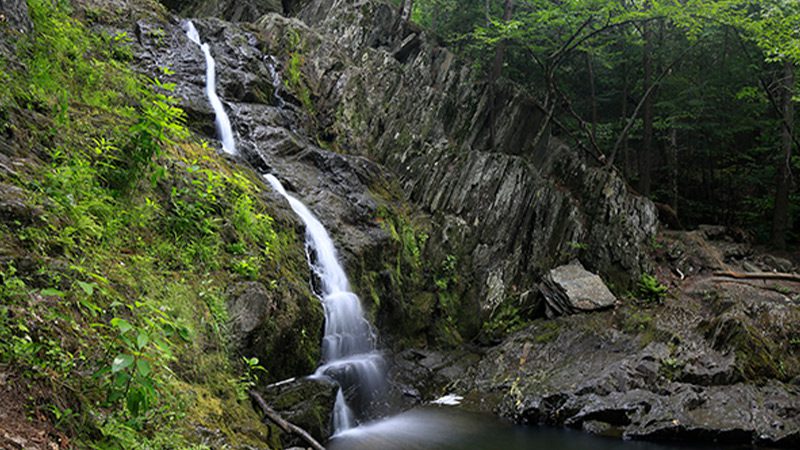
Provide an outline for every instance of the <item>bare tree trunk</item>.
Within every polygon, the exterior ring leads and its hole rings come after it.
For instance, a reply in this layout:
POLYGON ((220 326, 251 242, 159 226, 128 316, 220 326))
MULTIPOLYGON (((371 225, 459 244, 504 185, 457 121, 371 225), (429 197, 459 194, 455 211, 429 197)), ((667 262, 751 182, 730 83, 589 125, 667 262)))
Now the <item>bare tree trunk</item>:
MULTIPOLYGON (((488 85, 490 100, 489 116, 490 136, 490 144, 493 148, 497 145, 496 138, 496 111, 499 107, 496 89, 496 83, 502 73, 502 69, 504 62, 507 42, 504 40, 499 41, 495 50, 495 54, 491 71, 489 76, 488 85)), ((503 20, 507 21, 511 19, 513 11, 513 0, 505 0, 504 9, 503 20)))
MULTIPOLYGON (((629 80, 627 62, 623 66, 624 75, 623 82, 621 113, 623 119, 627 119, 628 115, 629 80)), ((627 134, 622 137, 623 165, 623 172, 629 180, 632 176, 632 168, 627 134)))
POLYGON ((598 115, 598 107, 596 93, 596 87, 592 56, 588 51, 586 54, 586 61, 589 80, 591 108, 591 129, 592 139, 596 140, 597 135, 598 115))
MULTIPOLYGON (((652 95, 648 95, 643 106, 643 129, 642 144, 639 161, 639 178, 638 189, 641 194, 645 196, 649 196, 651 191, 652 179, 651 175, 652 169, 653 145, 653 100, 652 95)), ((651 24, 645 23, 643 27, 644 38, 643 65, 644 70, 643 89, 646 92, 650 90, 653 82, 653 68, 652 47, 653 35, 651 24)))
POLYGON ((793 136, 794 108, 793 101, 795 76, 793 64, 788 61, 784 63, 782 102, 782 154, 777 163, 777 182, 773 213, 772 233, 771 240, 774 247, 782 250, 786 248, 786 240, 789 227, 791 174, 791 161, 793 142, 793 136))
POLYGON ((404 24, 409 22, 411 18, 413 11, 414 0, 403 0, 401 10, 401 20, 404 24))
POLYGON ((678 153, 677 130, 674 126, 670 131, 670 142, 668 146, 668 153, 670 177, 670 205, 677 217, 678 211, 678 201, 679 195, 678 176, 679 172, 678 165, 678 153))

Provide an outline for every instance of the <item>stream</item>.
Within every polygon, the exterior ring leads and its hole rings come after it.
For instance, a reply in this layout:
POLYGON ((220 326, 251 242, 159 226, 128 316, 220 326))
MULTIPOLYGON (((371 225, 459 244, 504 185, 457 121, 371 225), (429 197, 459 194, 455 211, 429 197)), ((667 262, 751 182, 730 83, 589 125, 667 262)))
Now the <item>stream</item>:
POLYGON ((655 443, 639 441, 625 441, 615 438, 600 437, 577 431, 545 427, 513 425, 486 414, 470 413, 455 408, 430 406, 417 408, 386 419, 347 430, 334 436, 327 444, 327 450, 524 450, 540 449, 551 450, 638 450, 719 449, 720 445, 702 446, 685 443, 655 443))

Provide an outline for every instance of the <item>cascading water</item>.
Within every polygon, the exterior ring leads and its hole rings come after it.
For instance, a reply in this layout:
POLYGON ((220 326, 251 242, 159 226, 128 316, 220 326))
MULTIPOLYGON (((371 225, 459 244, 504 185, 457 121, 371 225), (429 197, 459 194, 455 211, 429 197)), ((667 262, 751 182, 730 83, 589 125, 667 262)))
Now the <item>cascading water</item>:
MULTIPOLYGON (((356 426, 356 414, 348 405, 347 396, 356 403, 361 411, 365 411, 378 397, 384 386, 384 361, 382 356, 375 348, 375 337, 371 326, 364 316, 359 298, 351 292, 347 277, 338 260, 335 247, 326 229, 302 202, 288 194, 278 179, 268 173, 265 178, 276 191, 286 198, 292 208, 306 226, 306 240, 310 264, 319 284, 319 295, 322 301, 325 313, 325 327, 322 345, 322 364, 312 376, 333 379, 339 384, 333 414, 334 432, 338 433, 356 426)), ((202 43, 197 30, 191 21, 186 21, 183 25, 189 39, 200 46, 205 55, 207 66, 207 76, 206 93, 216 114, 217 130, 225 151, 230 154, 236 154, 235 143, 229 119, 215 90, 215 61, 211 55, 208 44, 202 43)), ((268 56, 266 62, 271 74, 278 106, 285 104, 279 93, 280 79, 275 67, 275 60, 268 56)))
POLYGON ((233 155, 237 154, 235 143, 230 121, 228 116, 224 109, 223 105, 216 92, 216 78, 215 61, 210 52, 209 44, 202 42, 198 32, 194 25, 191 21, 187 21, 182 25, 189 39, 193 42, 200 46, 205 56, 206 64, 206 94, 213 109, 216 117, 215 122, 218 134, 223 146, 223 150, 227 153, 233 155))
POLYGON ((313 376, 331 378, 340 384, 334 409, 334 431, 338 433, 354 426, 355 420, 353 412, 347 404, 343 391, 352 389, 353 397, 362 410, 367 408, 384 386, 384 363, 382 355, 375 350, 375 337, 369 322, 365 319, 359 298, 351 292, 347 277, 338 260, 334 244, 325 228, 303 203, 287 193, 278 179, 269 174, 264 177, 276 191, 286 198, 292 208, 306 226, 306 239, 310 254, 310 263, 320 285, 319 289, 325 312, 325 326, 322 351, 323 363, 313 376))
POLYGON ((265 57, 267 67, 271 77, 273 86, 274 88, 273 95, 277 102, 277 106, 282 109, 285 105, 285 101, 279 93, 281 82, 280 76, 277 71, 276 66, 277 65, 275 59, 271 55, 265 57))

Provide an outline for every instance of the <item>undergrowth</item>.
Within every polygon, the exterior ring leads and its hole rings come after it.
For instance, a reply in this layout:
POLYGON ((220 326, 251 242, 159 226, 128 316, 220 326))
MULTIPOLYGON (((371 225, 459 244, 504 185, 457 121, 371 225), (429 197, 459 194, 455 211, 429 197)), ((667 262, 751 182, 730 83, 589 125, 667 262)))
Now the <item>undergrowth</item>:
POLYGON ((231 355, 225 287, 232 282, 260 279, 277 290, 294 263, 285 259, 290 251, 303 255, 294 231, 279 229, 258 197, 259 185, 245 174, 233 171, 202 143, 191 142, 183 114, 172 94, 168 68, 151 80, 128 69, 130 37, 93 32, 72 17, 68 1, 28 0, 35 32, 17 42, 17 66, 1 60, 0 129, 16 133, 18 152, 34 155, 24 175, 0 173, 0 182, 20 188, 32 217, 1 218, 0 228, 0 371, 9 372, 40 394, 26 406, 32 416, 43 416, 83 448, 195 448, 200 439, 190 424, 221 430, 228 444, 264 446, 265 429, 241 394, 260 376, 264 378, 271 362, 231 355))

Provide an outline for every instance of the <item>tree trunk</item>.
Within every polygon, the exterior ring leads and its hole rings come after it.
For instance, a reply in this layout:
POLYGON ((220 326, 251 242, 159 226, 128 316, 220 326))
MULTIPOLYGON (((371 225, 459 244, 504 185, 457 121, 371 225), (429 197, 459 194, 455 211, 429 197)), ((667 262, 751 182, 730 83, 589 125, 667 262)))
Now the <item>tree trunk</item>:
MULTIPOLYGON (((624 73, 623 80, 623 87, 622 98, 621 113, 623 120, 627 120, 628 114, 629 83, 628 67, 627 63, 623 63, 623 69, 624 73)), ((623 136, 623 137, 622 147, 623 155, 623 172, 629 181, 632 176, 633 176, 632 171, 633 173, 627 135, 623 136)))
POLYGON ((777 173, 776 193, 774 203, 772 230, 771 242, 774 247, 781 250, 786 248, 787 233, 789 228, 791 173, 791 161, 793 142, 794 107, 792 98, 794 94, 794 68, 792 63, 787 61, 784 65, 782 101, 782 136, 781 140, 782 148, 781 156, 778 161, 776 169, 777 173))
POLYGON ((414 0, 403 0, 401 10, 401 21, 405 24, 409 22, 411 18, 413 11, 414 0))
POLYGON ((588 51, 586 54, 586 61, 589 80, 591 109, 591 129, 592 139, 596 140, 597 135, 598 113, 598 107, 596 93, 596 87, 592 56, 588 51))
POLYGON ((670 205, 677 217, 678 211, 678 188, 679 190, 678 179, 679 170, 678 166, 679 162, 678 153, 677 129, 673 127, 670 131, 670 142, 668 146, 668 153, 670 177, 670 205))
MULTIPOLYGON (((642 144, 639 161, 639 178, 638 189, 640 193, 645 196, 649 196, 651 192, 652 177, 653 137, 653 96, 650 95, 645 98, 645 102, 643 106, 643 127, 642 144)), ((643 80, 643 89, 646 93, 651 87, 653 74, 652 43, 653 39, 652 25, 646 22, 643 26, 644 41, 643 62, 644 75, 643 80)))
MULTIPOLYGON (((504 63, 507 44, 506 40, 500 40, 497 44, 491 71, 489 77, 488 83, 490 99, 489 119, 490 131, 490 139, 492 148, 496 146, 496 111, 498 107, 498 99, 496 93, 496 83, 502 73, 502 68, 504 63)), ((503 21, 510 21, 513 11, 513 0, 505 0, 504 8, 503 21)))

